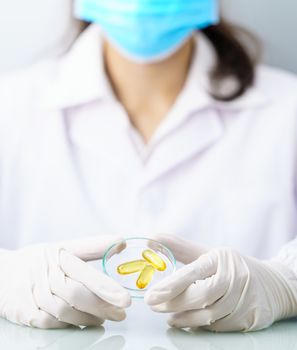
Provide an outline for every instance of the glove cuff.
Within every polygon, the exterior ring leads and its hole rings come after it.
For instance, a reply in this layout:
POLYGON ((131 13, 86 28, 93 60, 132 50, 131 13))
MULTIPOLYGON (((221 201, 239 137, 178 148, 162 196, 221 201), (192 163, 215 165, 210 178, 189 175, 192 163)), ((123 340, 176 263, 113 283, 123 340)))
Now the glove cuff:
POLYGON ((265 265, 270 272, 271 276, 275 281, 274 285, 276 289, 272 292, 275 296, 275 303, 279 310, 276 309, 275 321, 292 317, 297 316, 297 279, 293 271, 285 265, 277 260, 273 259, 268 261, 264 261, 265 265))

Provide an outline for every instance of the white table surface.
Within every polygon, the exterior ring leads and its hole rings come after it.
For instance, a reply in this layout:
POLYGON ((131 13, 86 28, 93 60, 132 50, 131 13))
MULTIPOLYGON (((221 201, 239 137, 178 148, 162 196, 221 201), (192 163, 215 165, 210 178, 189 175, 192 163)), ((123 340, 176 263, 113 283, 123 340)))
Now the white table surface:
POLYGON ((96 350, 181 350, 199 349, 204 350, 282 350, 297 350, 297 320, 286 321, 277 323, 268 329, 260 332, 240 333, 212 333, 204 331, 190 332, 169 328, 166 323, 166 316, 153 313, 146 307, 142 301, 133 301, 133 306, 129 309, 127 319, 120 323, 106 322, 103 327, 82 329, 76 328, 71 328, 63 330, 41 330, 18 326, 4 320, 0 319, 0 350, 33 350, 37 349, 56 350, 79 350, 83 349, 96 350))

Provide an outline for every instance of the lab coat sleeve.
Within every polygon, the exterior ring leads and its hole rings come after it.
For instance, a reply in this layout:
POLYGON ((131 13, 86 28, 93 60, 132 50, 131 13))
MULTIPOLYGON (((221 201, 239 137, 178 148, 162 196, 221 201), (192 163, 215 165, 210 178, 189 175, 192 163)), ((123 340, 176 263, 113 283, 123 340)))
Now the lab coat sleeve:
POLYGON ((7 77, 2 76, 4 77, 0 77, 0 175, 2 169, 1 164, 1 160, 3 157, 5 141, 7 138, 6 133, 8 124, 10 119, 11 119, 9 115, 13 105, 14 105, 13 100, 13 93, 9 86, 7 77))
POLYGON ((7 247, 6 243, 11 239, 5 231, 5 217, 6 219, 5 202, 6 184, 5 179, 10 177, 10 173, 7 164, 7 160, 10 156, 10 154, 14 154, 13 147, 14 141, 16 137, 18 126, 17 120, 18 118, 15 112, 18 104, 16 100, 16 96, 17 86, 15 86, 16 79, 10 74, 0 76, 0 251, 1 257, 4 252, 3 247, 7 247))
POLYGON ((39 77, 41 76, 39 68, 31 67, 20 71, 7 73, 0 75, 0 249, 4 247, 14 247, 13 243, 16 238, 13 234, 11 235, 4 232, 6 225, 10 220, 7 214, 7 198, 11 195, 10 188, 17 190, 17 185, 13 183, 13 177, 16 173, 15 168, 19 153, 22 148, 24 139, 34 111, 34 107, 38 98, 38 93, 42 90, 39 77))
POLYGON ((34 113, 34 109, 37 104, 36 101, 38 101, 45 88, 46 82, 51 72, 50 68, 51 64, 42 63, 16 72, 7 73, 0 76, 0 182, 1 180, 1 176, 5 170, 5 164, 4 159, 14 155, 13 154, 17 147, 21 148, 21 142, 34 113))
POLYGON ((0 76, 0 177, 3 172, 3 159, 11 150, 15 141, 19 139, 22 124, 21 121, 25 121, 26 109, 25 102, 28 97, 30 86, 28 85, 30 81, 27 77, 27 74, 21 73, 11 73, 0 76))
MULTIPOLYGON (((288 267, 294 274, 297 280, 297 232, 293 232, 296 238, 288 242, 285 246, 281 247, 279 252, 273 260, 277 261, 288 267)), ((295 184, 295 207, 296 223, 297 221, 297 82, 295 78, 295 85, 290 89, 291 95, 290 101, 292 108, 293 114, 293 119, 292 126, 294 126, 294 136, 295 150, 294 155, 295 163, 292 169, 295 169, 295 173, 293 176, 295 184)))
POLYGON ((44 62, 22 70, 5 74, 0 76, 0 158, 4 148, 8 149, 12 142, 17 140, 17 137, 24 133, 26 126, 32 117, 33 112, 45 89, 47 82, 51 76, 53 63, 51 62, 44 62))
MULTIPOLYGON (((9 125, 12 119, 11 114, 14 104, 14 96, 12 87, 10 83, 9 85, 10 79, 6 75, 0 77, 0 210, 2 209, 1 204, 3 200, 2 195, 3 195, 4 177, 5 166, 4 165, 4 157, 8 152, 9 146, 7 142, 9 138, 7 134, 11 128, 9 125)), ((0 220, 1 218, 1 211, 0 213, 0 220)), ((0 228, 1 233, 1 226, 0 228)), ((1 219, 0 224, 1 225, 1 219)))
POLYGON ((277 255, 273 260, 277 261, 281 263, 286 266, 293 272, 297 280, 297 238, 293 239, 295 240, 289 242, 289 243, 282 247, 280 251, 277 255))

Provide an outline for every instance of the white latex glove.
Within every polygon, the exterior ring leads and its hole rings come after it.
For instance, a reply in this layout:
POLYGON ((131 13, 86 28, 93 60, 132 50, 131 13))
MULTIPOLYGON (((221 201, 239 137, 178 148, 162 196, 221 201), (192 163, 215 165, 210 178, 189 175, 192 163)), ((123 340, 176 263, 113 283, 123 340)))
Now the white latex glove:
POLYGON ((86 262, 102 258, 104 252, 117 238, 99 236, 91 238, 52 245, 38 245, 30 246, 14 251, 0 251, 0 316, 8 320, 18 324, 41 328, 61 328, 71 325, 77 326, 100 325, 106 320, 120 321, 125 318, 124 308, 129 306, 131 301, 128 292, 114 281, 86 262))
POLYGON ((258 330, 267 327, 277 320, 297 315, 297 283, 296 278, 288 268, 275 261, 260 261, 254 258, 243 256, 229 248, 220 248, 207 251, 205 248, 197 246, 192 242, 182 240, 176 237, 164 235, 159 235, 153 238, 171 249, 177 260, 188 264, 150 289, 145 296, 145 301, 157 312, 173 313, 168 321, 170 326, 181 328, 191 328, 202 327, 215 331, 243 331, 258 330))

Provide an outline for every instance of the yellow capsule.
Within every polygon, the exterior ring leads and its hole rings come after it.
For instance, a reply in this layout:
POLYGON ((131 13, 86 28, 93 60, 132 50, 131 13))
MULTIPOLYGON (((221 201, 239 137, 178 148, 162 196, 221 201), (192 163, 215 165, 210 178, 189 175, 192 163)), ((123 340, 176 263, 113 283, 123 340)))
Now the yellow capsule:
POLYGON ((148 250, 143 251, 142 255, 144 259, 154 266, 157 270, 162 271, 166 270, 166 266, 167 268, 165 261, 157 254, 153 251, 148 249, 148 250))
POLYGON ((148 263, 144 260, 134 260, 136 261, 127 262, 122 264, 118 266, 117 271, 118 273, 122 275, 131 274, 137 272, 142 271, 147 264, 148 263))
POLYGON ((155 272, 155 268, 151 265, 146 265, 145 267, 140 274, 136 284, 139 289, 143 289, 147 287, 147 286, 151 281, 155 272))

